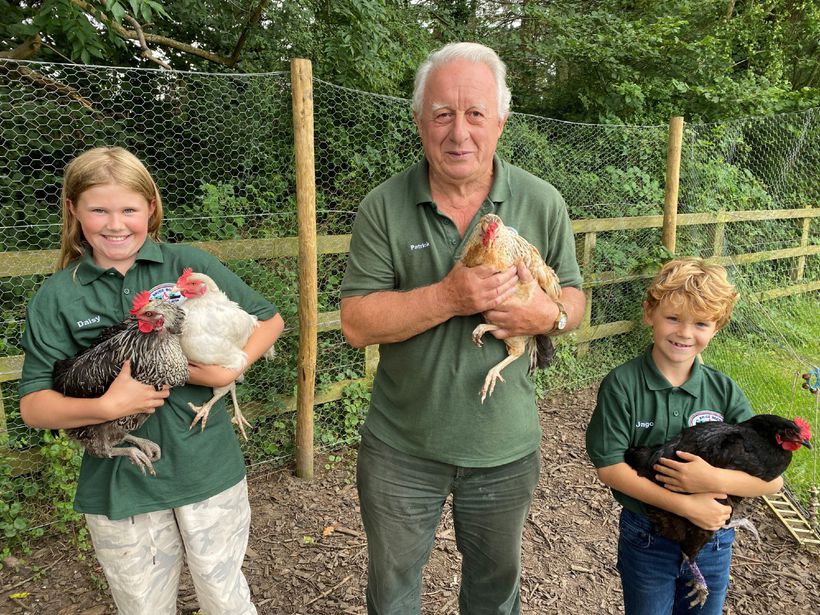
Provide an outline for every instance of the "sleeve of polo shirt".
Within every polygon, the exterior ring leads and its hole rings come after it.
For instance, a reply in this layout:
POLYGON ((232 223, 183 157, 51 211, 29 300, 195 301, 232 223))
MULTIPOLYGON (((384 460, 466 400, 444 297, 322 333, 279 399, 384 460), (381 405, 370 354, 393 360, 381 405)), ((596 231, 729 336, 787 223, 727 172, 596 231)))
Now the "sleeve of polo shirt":
POLYGON ((587 452, 594 466, 600 468, 624 462, 624 453, 631 445, 631 414, 625 399, 615 389, 614 382, 611 377, 607 377, 602 382, 598 392, 597 402, 586 432, 586 444, 587 452))
POLYGON ((728 391, 724 411, 724 421, 728 423, 737 423, 745 421, 754 416, 754 412, 748 399, 741 389, 732 379, 727 376, 728 391))
POLYGON ((561 286, 578 288, 582 288, 582 279, 576 256, 575 243, 570 219, 565 202, 560 194, 556 192, 555 215, 552 216, 549 230, 550 244, 549 252, 545 257, 547 264, 551 266, 558 276, 561 286))
POLYGON ((345 297, 366 295, 376 291, 392 290, 396 288, 395 272, 384 213, 384 207, 378 207, 378 202, 374 199, 366 197, 360 207, 353 225, 348 261, 341 287, 341 297, 345 297))
POLYGON ((26 325, 21 342, 25 354, 21 377, 18 387, 20 397, 38 391, 52 388, 52 375, 54 363, 69 356, 65 353, 66 333, 59 319, 55 317, 58 311, 55 301, 56 297, 50 296, 47 289, 41 289, 29 302, 26 309, 26 325), (62 340, 63 347, 59 346, 62 340))

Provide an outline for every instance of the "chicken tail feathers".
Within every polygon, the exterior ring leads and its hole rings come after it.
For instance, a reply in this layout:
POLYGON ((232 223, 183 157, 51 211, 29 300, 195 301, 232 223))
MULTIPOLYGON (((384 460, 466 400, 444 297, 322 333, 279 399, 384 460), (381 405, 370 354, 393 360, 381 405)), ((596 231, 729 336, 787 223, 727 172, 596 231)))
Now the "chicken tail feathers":
POLYGON ((554 359, 555 351, 551 337, 547 335, 537 335, 535 338, 536 351, 535 349, 535 358, 532 371, 536 368, 544 369, 550 365, 554 359))

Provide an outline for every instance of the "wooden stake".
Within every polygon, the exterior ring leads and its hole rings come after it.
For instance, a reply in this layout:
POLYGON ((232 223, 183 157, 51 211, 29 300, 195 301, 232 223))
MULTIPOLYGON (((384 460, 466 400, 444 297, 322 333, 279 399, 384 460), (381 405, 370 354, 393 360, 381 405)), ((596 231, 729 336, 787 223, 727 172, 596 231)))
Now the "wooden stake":
POLYGON ((296 449, 296 473, 299 478, 313 479, 313 427, 318 325, 316 211, 312 66, 310 61, 305 59, 294 59, 291 63, 291 74, 294 144, 296 164, 296 177, 299 271, 299 334, 297 400, 296 449))
POLYGON ((669 129, 664 207, 664 215, 662 231, 662 243, 670 252, 675 253, 678 197, 682 139, 684 120, 680 115, 670 118, 669 129))

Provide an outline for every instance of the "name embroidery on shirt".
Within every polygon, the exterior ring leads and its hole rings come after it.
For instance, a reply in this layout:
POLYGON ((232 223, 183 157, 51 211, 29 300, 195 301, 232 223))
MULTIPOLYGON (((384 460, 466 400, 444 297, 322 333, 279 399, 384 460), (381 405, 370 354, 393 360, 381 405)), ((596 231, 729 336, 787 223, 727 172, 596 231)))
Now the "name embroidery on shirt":
POLYGON ((722 414, 718 412, 709 410, 703 410, 693 413, 688 420, 688 424, 690 427, 700 423, 713 422, 721 422, 725 419, 722 414))
POLYGON ((424 243, 416 244, 409 244, 410 246, 411 251, 424 249, 429 247, 431 243, 427 242, 422 242, 424 243))
POLYGON ((654 425, 654 421, 650 421, 646 422, 642 421, 640 421, 636 423, 635 427, 638 428, 647 429, 651 429, 654 425))
POLYGON ((102 320, 100 314, 85 320, 77 321, 77 328, 82 328, 86 326, 98 323, 102 320))

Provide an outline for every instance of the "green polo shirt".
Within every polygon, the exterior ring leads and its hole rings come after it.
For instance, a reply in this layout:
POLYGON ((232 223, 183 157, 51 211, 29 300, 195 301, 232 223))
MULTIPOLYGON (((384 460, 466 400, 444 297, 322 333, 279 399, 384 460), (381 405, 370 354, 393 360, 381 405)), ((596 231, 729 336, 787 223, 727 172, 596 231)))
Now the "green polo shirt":
MULTIPOLYGON (((624 462, 624 452, 631 446, 659 446, 688 426, 710 421, 742 422, 754 416, 749 401, 735 382, 724 374, 695 360, 689 379, 679 387, 672 386, 655 365, 650 347, 644 354, 612 370, 603 380, 598 391, 597 403, 586 432, 587 451, 596 469, 624 462)), ((646 507, 644 503, 613 489, 613 495, 625 508, 640 514, 646 514, 646 507)))
MULTIPOLYGON (((492 467, 516 460, 538 449, 540 433, 533 382, 527 375, 528 361, 524 357, 503 369, 504 382, 498 382, 493 394, 481 405, 479 394, 488 370, 508 355, 504 343, 487 334, 482 349, 471 343, 471 331, 482 321, 480 315, 455 318, 402 342, 382 345, 366 424, 373 434, 390 446, 419 457, 467 467, 492 467)), ((495 157, 491 191, 462 239, 451 220, 439 212, 432 200, 426 159, 398 174, 373 190, 362 202, 354 224, 346 273, 342 284, 341 297, 360 296, 379 291, 406 290, 427 286, 444 278, 460 257, 466 240, 481 215, 495 213, 538 248, 565 286, 581 287, 570 220, 562 197, 552 185, 495 157)))
MULTIPOLYGON (((71 356, 91 343, 103 329, 127 317, 136 293, 146 289, 156 296, 172 286, 186 266, 211 276, 223 291, 247 311, 265 321, 277 313, 277 309, 221 264, 216 258, 190 246, 156 243, 149 239, 140 250, 135 263, 124 277, 115 268, 105 270, 95 265, 89 254, 48 278, 27 306, 27 326, 22 339, 25 357, 19 389, 21 396, 52 387, 52 369, 55 361, 71 356)), ((123 456, 105 460, 84 454, 74 505, 78 512, 100 514, 115 520, 138 514, 181 506, 206 499, 234 485, 245 476, 244 459, 222 398, 212 411, 205 430, 189 429, 193 416, 187 402, 199 405, 211 398, 212 388, 192 385, 174 388, 165 402, 134 434, 157 443, 162 449, 161 459, 154 464, 158 476, 145 476, 123 456)))

